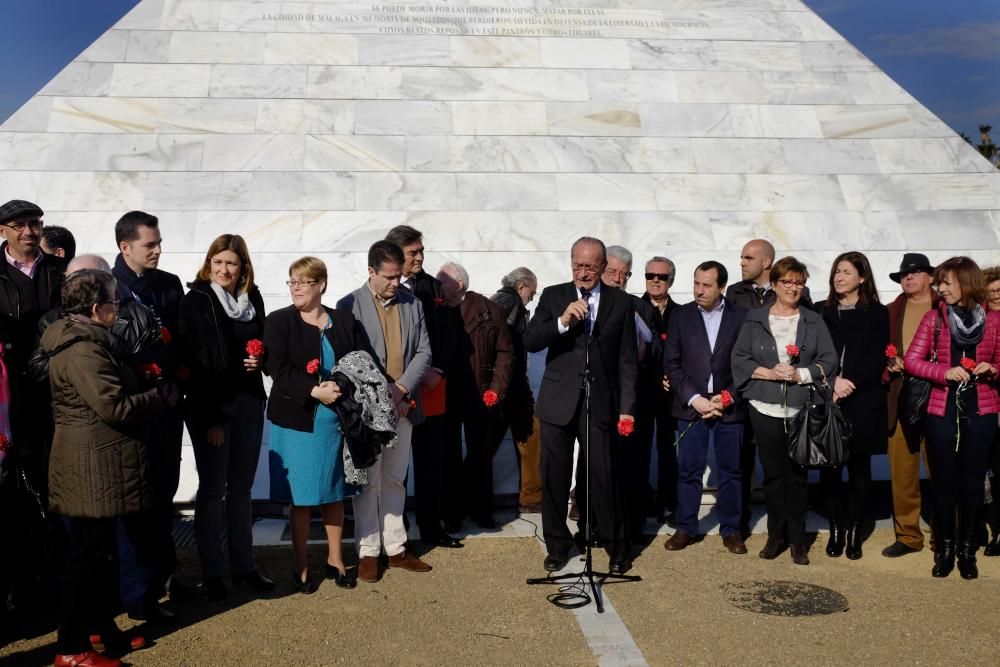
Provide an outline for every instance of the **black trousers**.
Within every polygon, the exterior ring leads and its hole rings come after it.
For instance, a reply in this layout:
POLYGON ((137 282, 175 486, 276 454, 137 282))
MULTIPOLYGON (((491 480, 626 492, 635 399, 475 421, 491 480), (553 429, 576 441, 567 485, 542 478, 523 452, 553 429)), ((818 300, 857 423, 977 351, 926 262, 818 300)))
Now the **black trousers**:
POLYGON ((956 407, 953 393, 949 393, 945 417, 928 415, 926 419, 927 454, 932 474, 933 501, 935 518, 946 519, 954 515, 957 506, 973 507, 978 511, 983 505, 985 498, 985 477, 991 461, 993 440, 998 424, 996 414, 962 417, 960 429, 961 435, 956 452, 956 407))
POLYGON ((450 521, 459 521, 468 516, 474 519, 487 519, 491 517, 493 506, 493 459, 503 440, 507 424, 498 415, 467 415, 463 413, 449 412, 447 416, 447 443, 445 455, 445 477, 448 481, 446 495, 447 505, 444 517, 450 521), (464 458, 462 453, 463 433, 465 449, 464 458))
POLYGON ((823 469, 820 474, 820 484, 824 510, 828 519, 846 526, 857 523, 865 523, 868 519, 868 502, 871 485, 871 455, 866 452, 853 451, 846 465, 833 469, 823 469), (848 474, 848 481, 845 485, 842 480, 842 471, 846 467, 848 474))
POLYGON ((115 549, 116 518, 98 519, 70 518, 66 520, 69 543, 65 566, 61 577, 59 597, 59 622, 56 653, 76 655, 90 650, 89 634, 107 634, 115 629, 114 611, 117 594, 117 573, 113 556, 115 549))
MULTIPOLYGON (((413 428, 411 443, 413 460, 415 516, 422 538, 434 537, 442 531, 441 521, 443 516, 448 517, 454 498, 442 496, 443 479, 449 480, 449 486, 459 480, 455 476, 453 459, 449 458, 454 456, 454 445, 448 432, 447 415, 437 415, 425 418, 423 423, 413 428)), ((461 443, 459 441, 458 458, 460 464, 461 458, 461 443)))
POLYGON ((587 420, 582 393, 573 420, 563 427, 541 421, 541 457, 543 537, 549 554, 566 555, 573 545, 573 537, 566 524, 569 494, 571 483, 574 442, 578 439, 582 445, 576 472, 576 499, 582 516, 577 526, 586 535, 587 505, 589 496, 592 524, 611 555, 627 555, 629 546, 625 534, 622 469, 624 465, 620 448, 616 448, 610 432, 591 416, 589 449, 590 459, 589 481, 587 473, 587 420))
POLYGON ((761 462, 764 470, 764 484, 765 500, 768 517, 768 537, 784 539, 791 544, 802 545, 806 543, 805 521, 807 510, 807 470, 792 461, 788 454, 784 420, 762 414, 751 405, 749 409, 751 422, 754 429, 761 462))
POLYGON ((675 446, 677 422, 670 412, 670 405, 655 407, 651 419, 651 428, 644 446, 646 457, 645 470, 647 479, 651 454, 652 439, 654 436, 658 459, 657 474, 657 513, 675 512, 677 508, 677 490, 679 477, 677 457, 677 450, 675 446), (655 437, 653 430, 655 426, 655 437))
POLYGON ((1000 535, 1000 428, 995 433, 992 445, 992 454, 990 466, 993 475, 991 480, 992 502, 987 506, 986 519, 993 536, 1000 535))
POLYGON ((747 419, 744 426, 743 437, 740 454, 741 482, 741 511, 740 522, 741 530, 749 531, 752 514, 751 504, 753 485, 753 476, 756 469, 757 453, 756 439, 751 419, 747 419))

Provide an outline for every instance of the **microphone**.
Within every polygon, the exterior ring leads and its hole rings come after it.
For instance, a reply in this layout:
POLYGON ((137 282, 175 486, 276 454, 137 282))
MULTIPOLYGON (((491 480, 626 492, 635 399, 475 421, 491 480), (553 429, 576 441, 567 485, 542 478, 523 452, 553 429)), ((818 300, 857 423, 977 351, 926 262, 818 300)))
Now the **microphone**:
POLYGON ((580 288, 581 299, 583 299, 587 304, 587 313, 585 319, 583 320, 585 332, 589 336, 591 333, 591 328, 592 324, 590 316, 590 307, 589 298, 591 294, 591 290, 583 288, 580 288))

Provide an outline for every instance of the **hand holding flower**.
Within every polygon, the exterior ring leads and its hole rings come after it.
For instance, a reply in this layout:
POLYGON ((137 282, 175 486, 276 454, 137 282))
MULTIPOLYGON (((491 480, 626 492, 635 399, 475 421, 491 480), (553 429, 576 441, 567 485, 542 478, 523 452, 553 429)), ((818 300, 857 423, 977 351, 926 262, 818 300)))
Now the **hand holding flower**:
POLYGON ((484 393, 482 398, 484 403, 488 408, 492 408, 499 403, 499 396, 497 392, 491 389, 487 389, 484 393))
POLYGON ((633 416, 629 415, 621 415, 617 425, 617 429, 620 436, 624 437, 628 437, 633 434, 635 427, 635 421, 633 416))

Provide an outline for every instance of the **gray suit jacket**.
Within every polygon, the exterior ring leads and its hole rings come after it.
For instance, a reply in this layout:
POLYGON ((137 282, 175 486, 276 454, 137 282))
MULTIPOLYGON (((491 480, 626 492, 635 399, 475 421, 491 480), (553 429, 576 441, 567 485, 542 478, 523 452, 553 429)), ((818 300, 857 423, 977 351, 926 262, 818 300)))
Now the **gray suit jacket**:
MULTIPOLYGON (((415 425, 422 423, 424 419, 421 400, 420 383, 426 370, 430 367, 432 355, 422 304, 408 291, 401 289, 397 294, 402 330, 403 357, 404 369, 402 376, 393 380, 408 388, 411 398, 416 401, 416 407, 409 412, 408 419, 415 425)), ((351 312, 362 325, 383 368, 387 364, 385 343, 379 318, 367 280, 360 288, 342 298, 336 305, 336 309, 351 312)))

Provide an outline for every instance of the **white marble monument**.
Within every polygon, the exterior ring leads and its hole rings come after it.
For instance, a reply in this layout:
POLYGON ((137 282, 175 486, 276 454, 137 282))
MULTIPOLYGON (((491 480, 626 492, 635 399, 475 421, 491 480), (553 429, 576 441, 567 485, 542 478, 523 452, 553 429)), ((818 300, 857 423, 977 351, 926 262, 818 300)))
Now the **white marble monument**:
MULTIPOLYGON (((504 273, 521 264, 534 268, 544 285, 568 279, 568 245, 583 233, 632 249, 639 274, 648 256, 669 255, 679 267, 675 297, 687 301, 694 265, 709 258, 723 261, 738 278, 738 251, 748 238, 764 237, 808 263, 815 295, 823 297, 832 258, 852 248, 869 255, 885 298, 898 289, 888 278, 904 251, 925 251, 934 262, 962 252, 984 263, 1000 262, 1000 172, 798 0, 435 0, 380 2, 225 0, 143 0, 0 127, 0 198, 33 200, 46 210, 46 221, 74 231, 81 251, 114 255, 113 224, 125 210, 142 209, 158 215, 165 240, 162 267, 191 280, 211 239, 223 232, 242 233, 248 240, 269 309, 286 305, 286 266, 304 253, 319 255, 331 268, 330 304, 364 280, 367 247, 395 224, 408 223, 424 231, 430 270, 451 259, 470 269, 472 288, 490 295, 504 273)), ((642 291, 640 275, 629 287, 642 291)))

